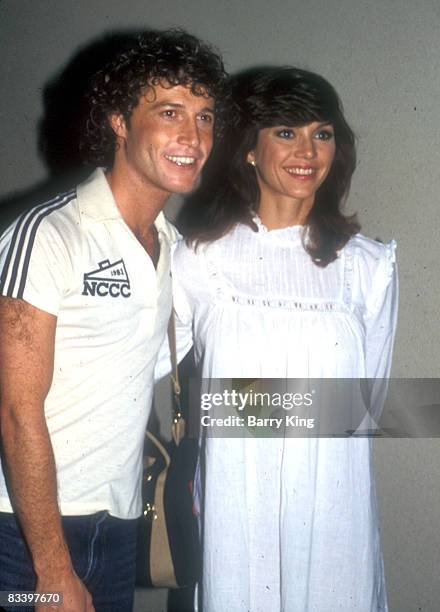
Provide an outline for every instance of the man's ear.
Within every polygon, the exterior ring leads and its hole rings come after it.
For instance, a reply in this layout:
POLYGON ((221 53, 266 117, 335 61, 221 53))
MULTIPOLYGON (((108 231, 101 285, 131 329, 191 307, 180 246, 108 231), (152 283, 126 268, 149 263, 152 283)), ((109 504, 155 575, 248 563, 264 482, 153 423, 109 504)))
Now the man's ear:
POLYGON ((126 138, 127 132, 126 122, 122 114, 113 113, 108 116, 108 120, 112 129, 117 137, 124 139, 126 138))

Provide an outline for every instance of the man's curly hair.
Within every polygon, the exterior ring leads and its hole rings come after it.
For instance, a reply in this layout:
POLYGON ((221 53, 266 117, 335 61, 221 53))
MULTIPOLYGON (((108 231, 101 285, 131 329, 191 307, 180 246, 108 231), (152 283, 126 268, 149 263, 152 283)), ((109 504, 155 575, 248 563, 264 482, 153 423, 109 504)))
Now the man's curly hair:
POLYGON ((108 116, 113 113, 120 114, 128 121, 141 96, 147 87, 165 83, 171 86, 182 85, 190 88, 193 94, 213 97, 215 101, 216 115, 216 134, 221 130, 224 110, 226 74, 221 57, 213 47, 181 29, 164 30, 148 30, 139 35, 132 47, 122 52, 92 77, 86 99, 87 113, 80 145, 82 154, 86 161, 98 166, 111 167, 117 145, 116 137, 109 123, 108 116))

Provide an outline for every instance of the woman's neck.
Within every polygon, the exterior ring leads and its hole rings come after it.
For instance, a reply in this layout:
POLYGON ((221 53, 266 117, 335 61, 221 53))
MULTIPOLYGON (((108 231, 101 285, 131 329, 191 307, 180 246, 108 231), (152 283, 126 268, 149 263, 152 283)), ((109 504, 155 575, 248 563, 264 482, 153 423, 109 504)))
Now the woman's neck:
POLYGON ((310 211, 313 205, 313 199, 308 199, 298 200, 291 198, 282 198, 278 199, 274 198, 261 198, 257 211, 260 219, 264 226, 270 230, 305 224, 310 211))

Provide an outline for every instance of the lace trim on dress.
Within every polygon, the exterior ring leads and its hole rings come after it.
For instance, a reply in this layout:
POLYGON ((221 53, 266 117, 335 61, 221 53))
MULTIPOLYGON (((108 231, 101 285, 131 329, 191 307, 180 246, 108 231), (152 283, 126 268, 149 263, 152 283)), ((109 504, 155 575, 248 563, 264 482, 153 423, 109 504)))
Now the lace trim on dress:
POLYGON ((213 260, 209 258, 210 259, 206 259, 206 265, 209 279, 212 285, 215 290, 215 294, 217 298, 220 298, 223 292, 222 280, 217 270, 217 268, 213 260))
POLYGON ((343 298, 344 304, 349 307, 352 302, 352 295, 353 273, 354 266, 353 255, 353 248, 349 241, 345 247, 344 252, 345 263, 344 270, 344 275, 343 298))
POLYGON ((273 298, 269 299, 265 298, 248 298, 242 295, 232 295, 231 298, 233 303, 240 305, 282 309, 302 311, 345 311, 344 306, 336 302, 304 302, 296 300, 290 300, 273 298))

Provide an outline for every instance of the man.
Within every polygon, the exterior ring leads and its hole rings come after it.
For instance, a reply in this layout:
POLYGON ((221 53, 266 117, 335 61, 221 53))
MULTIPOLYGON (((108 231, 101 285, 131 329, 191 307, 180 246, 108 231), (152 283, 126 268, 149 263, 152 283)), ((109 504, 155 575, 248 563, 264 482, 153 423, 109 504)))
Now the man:
POLYGON ((0 376, 3 471, 0 476, 0 591, 35 590, 41 593, 63 592, 61 612, 130 611, 133 599, 136 520, 141 511, 139 485, 144 431, 151 404, 154 368, 160 346, 164 340, 171 307, 170 247, 178 236, 161 211, 171 194, 191 191, 212 148, 216 104, 221 96, 225 75, 221 59, 210 47, 183 31, 145 32, 136 43, 95 76, 89 92, 90 114, 82 147, 100 168, 74 190, 37 207, 20 218, 3 236, 0 243, 0 376))

